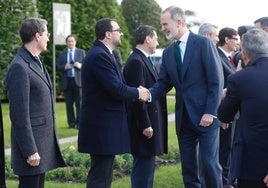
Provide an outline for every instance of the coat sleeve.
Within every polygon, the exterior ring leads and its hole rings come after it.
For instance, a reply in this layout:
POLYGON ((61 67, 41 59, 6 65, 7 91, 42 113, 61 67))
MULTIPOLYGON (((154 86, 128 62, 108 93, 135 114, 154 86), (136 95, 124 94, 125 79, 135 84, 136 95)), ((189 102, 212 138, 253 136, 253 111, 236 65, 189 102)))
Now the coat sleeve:
POLYGON ((238 92, 237 91, 238 85, 232 80, 231 76, 228 81, 227 92, 225 98, 222 100, 220 105, 218 109, 218 116, 219 120, 225 123, 230 123, 234 118, 240 107, 241 102, 238 96, 238 92))

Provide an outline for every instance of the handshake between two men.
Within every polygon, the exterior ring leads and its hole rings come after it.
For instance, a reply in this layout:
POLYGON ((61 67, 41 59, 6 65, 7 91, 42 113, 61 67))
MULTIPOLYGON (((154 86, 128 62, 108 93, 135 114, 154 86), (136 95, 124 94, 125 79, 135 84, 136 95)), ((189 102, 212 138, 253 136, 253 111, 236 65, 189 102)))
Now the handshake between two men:
POLYGON ((142 86, 140 86, 136 89, 138 89, 139 95, 139 100, 142 102, 146 102, 150 100, 151 96, 150 91, 146 88, 142 86))

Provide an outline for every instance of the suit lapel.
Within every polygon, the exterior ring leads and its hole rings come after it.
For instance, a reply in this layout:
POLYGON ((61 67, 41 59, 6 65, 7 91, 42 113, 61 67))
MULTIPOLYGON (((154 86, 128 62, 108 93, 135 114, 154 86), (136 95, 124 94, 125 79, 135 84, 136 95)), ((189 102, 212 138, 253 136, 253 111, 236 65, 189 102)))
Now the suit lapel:
MULTIPOLYGON (((29 51, 23 46, 19 49, 19 54, 21 54, 21 56, 24 60, 26 64, 27 63, 29 65, 29 69, 35 74, 36 74, 44 81, 47 86, 51 89, 51 85, 52 86, 50 81, 47 77, 47 72, 45 68, 45 66, 43 66, 45 73, 42 72, 38 64, 35 59, 29 51)), ((42 57, 41 59, 43 59, 42 57)))
POLYGON ((105 51, 108 55, 110 58, 112 63, 116 70, 116 71, 123 83, 126 83, 121 71, 118 64, 115 60, 116 59, 112 57, 112 55, 109 50, 103 43, 98 40, 97 39, 94 43, 94 45, 99 47, 105 50, 105 51))
POLYGON ((228 72, 234 73, 235 71, 235 69, 231 62, 229 60, 223 52, 222 50, 218 49, 218 52, 221 58, 223 64, 223 68, 228 70, 228 72))
POLYGON ((145 66, 147 67, 149 71, 153 76, 156 81, 158 79, 158 75, 156 71, 156 69, 155 71, 151 62, 149 62, 148 58, 139 50, 135 48, 134 51, 135 52, 140 56, 143 61, 145 66))
POLYGON ((47 84, 49 88, 51 88, 51 84, 48 78, 48 76, 49 78, 48 73, 44 65, 43 68, 44 66, 44 73, 41 71, 39 65, 38 66, 37 62, 32 61, 30 62, 29 63, 29 67, 32 71, 33 72, 39 76, 46 84, 46 86, 47 84))
POLYGON ((115 58, 114 55, 109 53, 114 66, 115 66, 116 71, 123 83, 125 83, 125 80, 120 68, 118 63, 115 58))
MULTIPOLYGON (((163 53, 165 52, 164 56, 165 56, 167 60, 166 59, 165 65, 166 63, 169 70, 169 67, 171 71, 174 75, 174 77, 178 77, 178 79, 175 79, 173 80, 179 83, 174 83, 174 85, 177 85, 181 83, 181 79, 179 78, 178 69, 178 63, 175 56, 176 56, 175 46, 175 42, 172 42, 174 43, 170 46, 169 47, 167 51, 166 49, 163 53)), ((160 70, 160 74, 161 76, 161 72, 160 70)))
POLYGON ((68 58, 67 59, 68 49, 64 51, 64 62, 66 62, 67 64, 68 58))
POLYGON ((190 64, 191 60, 193 56, 193 52, 195 47, 195 43, 194 38, 191 32, 190 32, 187 42, 184 56, 183 60, 182 69, 182 75, 181 77, 183 81, 183 79, 185 74, 190 64))

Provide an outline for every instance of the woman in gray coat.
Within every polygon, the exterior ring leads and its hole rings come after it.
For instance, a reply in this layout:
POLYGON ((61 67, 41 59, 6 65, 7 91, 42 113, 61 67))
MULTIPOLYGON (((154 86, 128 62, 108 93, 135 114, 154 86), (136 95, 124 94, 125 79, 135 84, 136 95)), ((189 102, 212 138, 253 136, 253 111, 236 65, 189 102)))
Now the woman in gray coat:
POLYGON ((49 34, 47 30, 47 21, 42 19, 34 18, 24 20, 19 31, 23 44, 9 66, 7 77, 7 88, 10 105, 11 133, 11 147, 12 167, 14 171, 19 177, 19 188, 44 188, 45 172, 65 165, 64 161, 60 152, 55 129, 55 124, 52 87, 49 76, 39 57, 40 53, 46 50, 49 39, 49 34))

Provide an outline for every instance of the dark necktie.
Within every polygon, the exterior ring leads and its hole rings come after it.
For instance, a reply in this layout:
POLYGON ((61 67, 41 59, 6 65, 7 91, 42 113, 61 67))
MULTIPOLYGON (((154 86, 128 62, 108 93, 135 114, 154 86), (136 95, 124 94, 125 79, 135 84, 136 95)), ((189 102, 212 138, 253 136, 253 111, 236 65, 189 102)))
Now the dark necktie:
MULTIPOLYGON (((72 64, 74 63, 72 55, 72 51, 71 49, 68 53, 69 59, 69 63, 72 64)), ((72 69, 69 69, 67 75, 68 73, 68 77, 73 77, 74 75, 74 68, 70 68, 72 69)))
POLYGON ((175 44, 175 55, 178 65, 177 63, 178 69, 178 73, 180 80, 181 78, 182 66, 182 62, 181 53, 179 45, 181 41, 178 40, 175 44))
POLYGON ((157 76, 158 74, 158 73, 156 69, 155 65, 151 56, 148 56, 148 59, 151 64, 154 71, 157 76))
POLYGON ((40 68, 43 73, 44 73, 44 68, 40 59, 38 56, 35 56, 35 57, 40 68))

